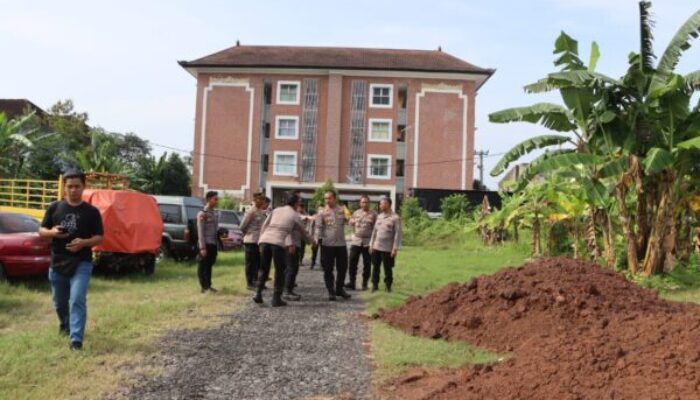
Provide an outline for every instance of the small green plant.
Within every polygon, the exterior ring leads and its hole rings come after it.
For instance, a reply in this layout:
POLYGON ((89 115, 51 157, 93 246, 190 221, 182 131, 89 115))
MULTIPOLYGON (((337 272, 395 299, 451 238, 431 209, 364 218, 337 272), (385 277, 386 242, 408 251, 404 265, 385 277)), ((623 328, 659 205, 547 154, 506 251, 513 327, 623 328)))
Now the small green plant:
POLYGON ((400 215, 402 219, 405 223, 414 223, 424 219, 428 218, 426 213, 421 207, 419 202, 417 198, 413 197, 409 197, 404 200, 400 210, 400 215))
POLYGON ((333 183, 332 179, 327 179, 322 186, 316 189, 312 201, 314 207, 320 207, 324 206, 324 194, 329 191, 332 191, 338 198, 338 192, 333 183))
POLYGON ((241 199, 235 197, 227 192, 223 192, 219 197, 219 201, 218 206, 219 209, 228 210, 238 210, 241 204, 241 199))
POLYGON ((462 194, 453 194, 441 200, 441 207, 443 218, 447 220, 457 220, 467 216, 468 211, 469 207, 469 203, 467 197, 462 194))

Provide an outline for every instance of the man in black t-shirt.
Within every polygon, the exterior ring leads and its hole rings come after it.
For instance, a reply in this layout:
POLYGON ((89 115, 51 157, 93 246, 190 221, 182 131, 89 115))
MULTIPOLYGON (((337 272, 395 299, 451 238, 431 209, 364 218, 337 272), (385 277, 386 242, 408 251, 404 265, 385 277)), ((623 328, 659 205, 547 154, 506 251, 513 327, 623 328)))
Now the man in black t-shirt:
POLYGON ((52 256, 49 272, 54 306, 60 323, 59 332, 70 337, 70 350, 81 350, 82 346, 87 313, 86 295, 93 267, 92 262, 92 248, 102 242, 103 232, 102 220, 99 211, 91 205, 82 201, 82 194, 85 187, 85 175, 78 171, 70 171, 63 176, 63 183, 65 191, 65 199, 51 204, 46 212, 39 232, 40 236, 51 239, 52 256))

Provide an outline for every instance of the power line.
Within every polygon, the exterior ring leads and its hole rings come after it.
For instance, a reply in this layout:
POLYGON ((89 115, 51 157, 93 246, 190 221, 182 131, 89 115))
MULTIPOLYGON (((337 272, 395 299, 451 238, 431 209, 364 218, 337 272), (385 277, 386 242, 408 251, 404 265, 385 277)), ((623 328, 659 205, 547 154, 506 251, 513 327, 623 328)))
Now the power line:
MULTIPOLYGON (((247 163, 249 160, 210 153, 196 152, 157 143, 153 142, 149 142, 151 145, 169 150, 188 154, 221 159, 238 162, 247 163)), ((404 168, 416 166, 435 165, 460 162, 465 160, 472 161, 476 159, 475 157, 467 157, 466 159, 462 158, 427 162, 409 163, 404 164, 404 168)), ((315 167, 326 168, 338 168, 342 165, 333 165, 315 164, 315 167)), ((487 152, 482 157, 494 157, 506 154, 505 152, 489 154, 487 152)), ((283 166, 297 166, 297 164, 276 163, 276 165, 283 166)), ((250 160, 251 163, 259 165, 264 163, 257 160, 250 160)))

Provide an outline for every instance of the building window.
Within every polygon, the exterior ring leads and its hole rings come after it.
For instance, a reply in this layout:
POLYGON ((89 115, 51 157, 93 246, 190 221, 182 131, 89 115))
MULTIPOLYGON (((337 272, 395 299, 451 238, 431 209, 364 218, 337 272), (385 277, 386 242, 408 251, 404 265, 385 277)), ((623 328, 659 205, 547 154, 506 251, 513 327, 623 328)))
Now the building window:
POLYGON ((379 119, 369 118, 369 137, 368 141, 373 142, 384 142, 388 143, 392 141, 392 119, 379 119))
POLYGON ((371 153, 368 157, 368 178, 377 179, 390 179, 391 175, 391 156, 385 155, 373 155, 371 153))
POLYGON ((298 133, 299 117, 295 116, 276 116, 275 121, 276 121, 275 138, 278 139, 294 140, 298 139, 298 133))
POLYGON ((281 176, 297 176, 297 152, 276 151, 274 154, 274 158, 273 167, 274 175, 281 176))
POLYGON ((393 85, 387 84, 370 84, 370 106, 380 108, 391 108, 393 105, 393 85))
POLYGON ((278 81, 277 88, 277 104, 290 105, 300 105, 300 87, 301 85, 299 81, 278 81))
POLYGON ((270 138, 270 124, 269 122, 266 122, 264 123, 263 132, 265 140, 270 138))
POLYGON ((263 154, 261 164, 262 162, 262 168, 263 172, 268 172, 269 170, 269 155, 267 154, 263 154))
POLYGON ((396 176, 399 177, 404 177, 405 161, 406 160, 397 160, 396 163, 396 176))

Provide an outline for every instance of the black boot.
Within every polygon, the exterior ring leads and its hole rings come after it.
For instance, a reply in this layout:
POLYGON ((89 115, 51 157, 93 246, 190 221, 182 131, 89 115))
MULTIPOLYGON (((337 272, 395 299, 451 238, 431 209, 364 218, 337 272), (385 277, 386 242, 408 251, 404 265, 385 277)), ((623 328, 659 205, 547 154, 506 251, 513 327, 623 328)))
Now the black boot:
POLYGON ((365 291, 368 289, 368 281, 363 280, 362 286, 362 290, 365 291))
POLYGON ((254 302, 258 304, 262 304, 263 302, 262 291, 259 289, 258 289, 254 298, 253 299, 254 302))
POLYGON ((297 294, 292 290, 289 290, 284 297, 284 300, 291 301, 299 301, 301 300, 301 296, 297 294))
POLYGON ((273 296, 271 303, 272 307, 278 307, 285 306, 288 304, 281 299, 281 293, 274 293, 273 296))
POLYGON ((344 288, 351 290, 356 290, 356 286, 354 282, 348 282, 348 283, 344 285, 344 288))
POLYGON ((345 290, 341 289, 340 290, 336 290, 336 295, 341 297, 346 300, 351 298, 351 295, 346 292, 345 290))

